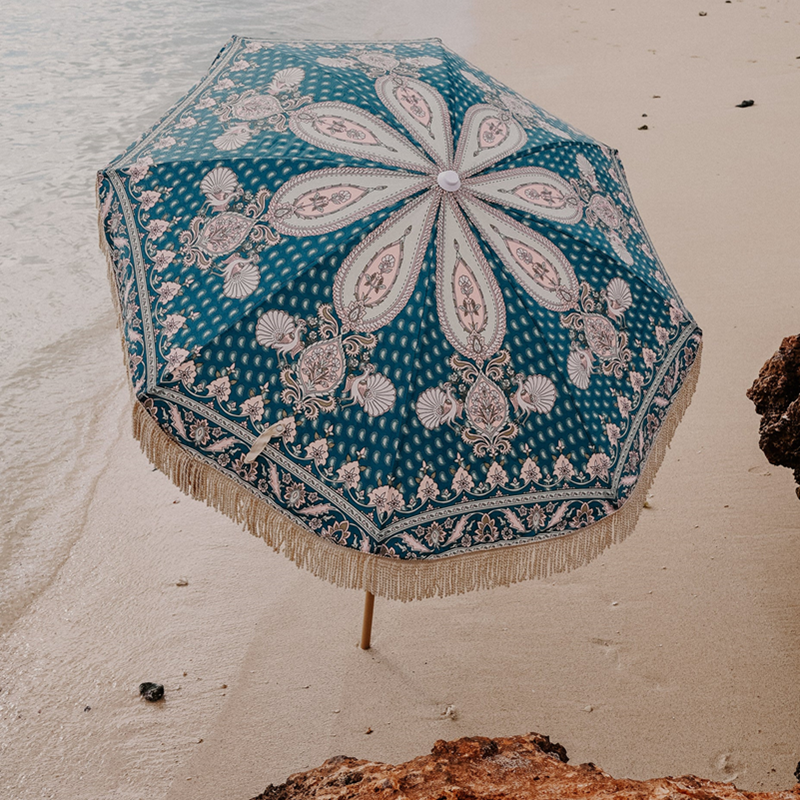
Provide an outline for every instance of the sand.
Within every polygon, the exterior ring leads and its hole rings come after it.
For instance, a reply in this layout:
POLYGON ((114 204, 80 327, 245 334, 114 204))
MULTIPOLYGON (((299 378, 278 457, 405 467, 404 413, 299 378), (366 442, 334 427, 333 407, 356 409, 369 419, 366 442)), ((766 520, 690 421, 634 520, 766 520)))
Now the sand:
POLYGON ((693 773, 756 791, 787 788, 800 755, 800 510, 789 471, 769 466, 758 448, 758 419, 744 394, 764 361, 800 324, 800 233, 797 179, 800 174, 800 9, 789 1, 613 0, 565 4, 475 0, 470 35, 417 25, 405 35, 438 35, 487 72, 620 151, 640 213, 671 276, 705 333, 703 368, 695 399, 674 439, 634 535, 585 568, 546 582, 404 605, 377 599, 372 651, 357 649, 363 596, 317 581, 210 509, 185 497, 146 462, 125 426, 128 398, 121 383, 106 412, 113 454, 95 489, 83 531, 61 571, 4 639, 0 683, 5 729, 0 746, 0 785, 11 798, 245 799, 337 753, 396 763, 427 751, 438 738, 512 735, 536 730, 565 745, 573 762, 593 761, 618 778, 693 773), (166 701, 150 706, 136 696, 144 679, 165 683, 166 701))

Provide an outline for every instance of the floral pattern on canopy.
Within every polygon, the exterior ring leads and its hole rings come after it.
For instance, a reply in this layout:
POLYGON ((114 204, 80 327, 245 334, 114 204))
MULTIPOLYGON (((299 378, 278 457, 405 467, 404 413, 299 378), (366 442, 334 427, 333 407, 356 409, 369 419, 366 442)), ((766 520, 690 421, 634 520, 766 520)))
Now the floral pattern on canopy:
POLYGON ((701 333, 674 289, 638 217, 616 153, 556 119, 469 65, 436 40, 398 43, 278 43, 233 38, 204 79, 149 132, 97 176, 102 236, 116 288, 135 403, 136 431, 150 457, 184 489, 212 503, 324 578, 404 599, 508 582, 579 564, 626 533, 696 381, 701 333))

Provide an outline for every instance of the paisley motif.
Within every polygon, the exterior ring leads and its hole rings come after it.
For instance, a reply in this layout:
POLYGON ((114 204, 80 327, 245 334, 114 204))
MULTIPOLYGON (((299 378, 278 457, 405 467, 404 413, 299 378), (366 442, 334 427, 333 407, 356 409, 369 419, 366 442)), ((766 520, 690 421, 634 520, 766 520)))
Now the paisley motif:
POLYGON ((560 275, 551 262, 541 253, 528 244, 515 240, 510 237, 503 237, 510 254, 521 268, 540 286, 548 292, 556 291, 562 284, 560 275))
POLYGON ((250 121, 265 118, 282 113, 283 109, 277 98, 271 95, 258 94, 253 90, 248 90, 241 95, 231 106, 232 115, 238 119, 250 121))
POLYGON ((208 254, 214 256, 225 255, 230 253, 243 243, 256 223, 256 220, 235 212, 227 211, 206 221, 200 229, 196 244, 199 248, 208 254))
POLYGON ((487 323, 487 308, 486 303, 475 275, 461 256, 459 248, 456 252, 456 265, 451 274, 451 282, 450 289, 457 316, 463 331, 468 337, 471 344, 471 350, 478 355, 485 349, 485 342, 481 334, 485 331, 487 323))
POLYGON ((368 236, 345 260, 336 275, 333 291, 334 305, 340 317, 351 330, 371 332, 387 324, 402 310, 412 293, 428 244, 438 204, 438 196, 427 192, 423 197, 408 204, 402 211, 397 212, 368 236))
POLYGON ((527 139, 527 135, 521 125, 509 115, 503 119, 495 107, 487 105, 473 105, 467 110, 462 127, 453 168, 464 177, 483 169, 510 155, 522 146, 527 139))
POLYGON ((441 170, 449 169, 453 159, 452 144, 453 140, 449 112, 440 93, 424 82, 410 78, 399 78, 395 76, 386 76, 376 81, 376 91, 384 103, 432 157, 441 170))
POLYGON ((361 199, 370 190, 364 187, 351 184, 339 184, 331 186, 313 189, 301 195, 292 203, 290 212, 288 208, 282 213, 292 213, 297 217, 305 219, 314 219, 341 211, 361 199))
POLYGON ((480 373, 467 395, 465 404, 466 416, 472 427, 486 437, 491 438, 502 429, 508 419, 509 410, 506 396, 497 385, 480 373))
POLYGON ((619 358, 619 340, 617 331, 607 317, 597 314, 583 314, 582 318, 587 341, 592 352, 603 360, 613 360, 619 358))
POLYGON ((361 145, 368 146, 382 146, 381 142, 373 132, 365 126, 341 116, 327 115, 314 117, 312 124, 314 129, 323 136, 347 142, 357 142, 361 145))
POLYGON ((505 304, 495 278, 467 225, 465 219, 452 200, 444 198, 440 214, 437 247, 437 267, 436 290, 439 319, 446 336, 455 349, 467 357, 480 362, 488 358, 500 348, 505 334, 505 304))
POLYGON ((499 117, 495 116, 483 118, 479 125, 477 135, 477 142, 478 150, 473 154, 477 156, 481 150, 486 150, 499 147, 506 141, 509 136, 509 127, 507 123, 499 117))
POLYGON ((382 302, 392 289, 398 277, 404 254, 404 240, 411 230, 407 227, 402 238, 387 245, 376 253, 358 277, 355 293, 359 307, 365 308, 373 308, 382 302))
POLYGON ((398 87, 394 94, 401 106, 421 125, 428 129, 432 120, 432 112, 427 102, 423 96, 406 84, 398 87))
POLYGON ((615 229, 619 228, 622 223, 622 216, 620 212, 612 202, 606 196, 599 194, 594 194, 590 199, 586 209, 587 215, 591 214, 610 228, 615 229))
POLYGON ((515 169, 487 173, 468 179, 467 184, 474 194, 486 200, 567 224, 574 224, 580 221, 584 205, 569 183, 555 173, 538 167, 525 167, 515 169))
POLYGON ((278 231, 292 235, 321 234, 342 228, 406 197, 430 184, 431 179, 418 175, 396 172, 394 176, 387 176, 385 171, 354 168, 336 168, 302 174, 282 185, 270 202, 268 217, 278 231))
POLYGON ((563 312, 575 307, 578 300, 578 283, 572 266, 563 254, 552 242, 496 209, 474 198, 462 198, 461 202, 467 210, 470 218, 493 248, 504 264, 524 288, 538 303, 551 310, 563 312))
POLYGON ((294 133, 303 139, 325 150, 343 153, 393 166, 424 172, 431 172, 431 163, 400 134, 373 115, 356 106, 339 102, 311 103, 290 116, 289 126, 294 133))
POLYGON ((297 371, 304 393, 309 396, 317 396, 331 393, 341 382, 345 373, 345 359, 340 337, 313 344, 305 348, 299 357, 297 371))

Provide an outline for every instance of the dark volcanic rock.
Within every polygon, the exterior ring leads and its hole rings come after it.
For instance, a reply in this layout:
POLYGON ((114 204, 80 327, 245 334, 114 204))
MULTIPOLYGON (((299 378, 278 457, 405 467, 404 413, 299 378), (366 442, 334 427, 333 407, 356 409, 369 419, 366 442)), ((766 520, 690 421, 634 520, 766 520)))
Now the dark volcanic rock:
POLYGON ((502 738, 469 737, 450 742, 437 741, 430 755, 422 756, 400 765, 393 765, 340 756, 329 759, 316 769, 293 775, 281 786, 271 785, 254 800, 446 800, 607 800, 614 797, 623 800, 800 800, 800 783, 793 790, 760 793, 739 791, 733 784, 708 781, 691 776, 640 781, 613 778, 592 764, 569 765, 565 749, 545 736, 532 733, 525 736, 502 738))
MULTIPOLYGON (((747 392, 747 397, 753 401, 757 412, 761 416, 759 445, 771 464, 793 468, 795 480, 800 484, 800 335, 785 338, 779 349, 762 367, 758 377, 747 392)), ((800 485, 797 491, 800 498, 800 485)))
POLYGON ((148 682, 140 683, 139 690, 140 695, 150 702, 155 702, 163 698, 164 694, 164 685, 148 682))

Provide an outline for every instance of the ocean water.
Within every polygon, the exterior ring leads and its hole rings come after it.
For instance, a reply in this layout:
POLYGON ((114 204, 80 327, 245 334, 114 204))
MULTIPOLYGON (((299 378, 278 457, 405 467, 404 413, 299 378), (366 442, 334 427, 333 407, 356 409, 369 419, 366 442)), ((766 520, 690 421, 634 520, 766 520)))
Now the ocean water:
POLYGON ((99 252, 94 195, 95 173, 169 108, 205 71, 230 34, 281 39, 384 39, 440 36, 450 46, 466 54, 472 40, 468 0, 431 3, 420 0, 235 0, 223 3, 204 0, 139 0, 124 3, 95 0, 4 0, 0 22, 0 272, 0 431, 2 435, 0 470, 0 634, 7 632, 57 574, 80 535, 98 478, 106 468, 115 440, 130 433, 128 402, 121 354, 104 258, 99 252))

